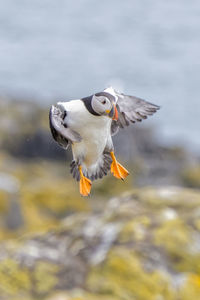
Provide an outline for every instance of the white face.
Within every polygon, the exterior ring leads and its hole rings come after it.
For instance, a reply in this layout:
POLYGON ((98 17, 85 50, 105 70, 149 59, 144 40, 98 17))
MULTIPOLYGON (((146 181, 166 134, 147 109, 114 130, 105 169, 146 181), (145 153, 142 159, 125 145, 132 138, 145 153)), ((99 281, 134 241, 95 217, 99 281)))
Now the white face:
POLYGON ((105 96, 98 96, 94 95, 92 99, 91 105, 92 105, 93 110, 97 113, 101 115, 108 115, 109 113, 112 109, 112 104, 110 100, 105 96))

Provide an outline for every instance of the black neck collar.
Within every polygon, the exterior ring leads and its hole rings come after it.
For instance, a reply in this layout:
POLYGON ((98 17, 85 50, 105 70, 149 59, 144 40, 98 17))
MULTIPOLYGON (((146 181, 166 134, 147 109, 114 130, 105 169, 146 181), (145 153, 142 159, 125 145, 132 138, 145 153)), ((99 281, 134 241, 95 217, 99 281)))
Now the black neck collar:
POLYGON ((91 96, 90 96, 80 99, 83 101, 85 106, 90 113, 96 116, 100 116, 101 115, 94 111, 94 109, 92 107, 91 103, 93 95, 91 96))

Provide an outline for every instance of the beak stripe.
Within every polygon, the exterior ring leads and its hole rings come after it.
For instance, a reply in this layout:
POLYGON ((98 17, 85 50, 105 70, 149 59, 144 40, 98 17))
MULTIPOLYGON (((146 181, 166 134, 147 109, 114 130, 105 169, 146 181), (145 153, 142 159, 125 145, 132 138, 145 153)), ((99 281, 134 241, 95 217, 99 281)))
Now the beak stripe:
POLYGON ((118 120, 118 112, 115 104, 114 106, 113 104, 114 108, 114 114, 112 119, 114 120, 118 120))
POLYGON ((114 120, 118 120, 118 112, 115 104, 113 102, 112 108, 109 113, 109 117, 113 119, 114 120))

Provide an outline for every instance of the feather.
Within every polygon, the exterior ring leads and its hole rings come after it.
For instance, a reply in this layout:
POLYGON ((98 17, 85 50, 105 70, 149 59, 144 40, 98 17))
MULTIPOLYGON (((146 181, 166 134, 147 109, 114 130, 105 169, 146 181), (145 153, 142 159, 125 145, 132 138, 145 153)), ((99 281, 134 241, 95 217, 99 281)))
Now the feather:
POLYGON ((135 123, 136 121, 140 122, 144 119, 147 119, 148 116, 152 115, 160 108, 159 106, 142 99, 138 98, 134 96, 129 96, 115 91, 116 96, 118 97, 117 104, 118 116, 118 120, 116 121, 112 121, 111 128, 111 134, 113 135, 117 133, 118 132, 118 128, 124 128, 125 126, 129 126, 130 122, 135 123))

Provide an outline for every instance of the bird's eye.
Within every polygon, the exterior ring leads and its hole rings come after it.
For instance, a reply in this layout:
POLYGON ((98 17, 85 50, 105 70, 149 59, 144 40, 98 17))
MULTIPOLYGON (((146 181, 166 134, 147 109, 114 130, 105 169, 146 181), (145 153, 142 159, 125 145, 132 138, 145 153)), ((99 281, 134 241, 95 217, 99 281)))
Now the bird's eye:
POLYGON ((102 104, 106 104, 106 100, 103 100, 102 104))

